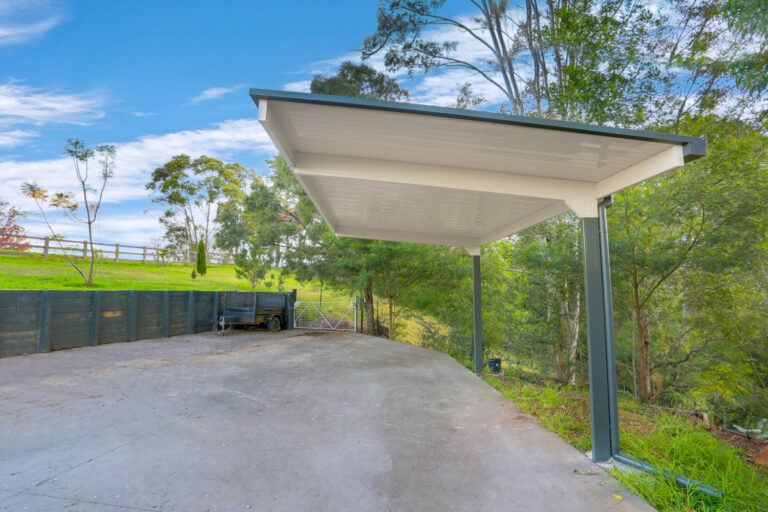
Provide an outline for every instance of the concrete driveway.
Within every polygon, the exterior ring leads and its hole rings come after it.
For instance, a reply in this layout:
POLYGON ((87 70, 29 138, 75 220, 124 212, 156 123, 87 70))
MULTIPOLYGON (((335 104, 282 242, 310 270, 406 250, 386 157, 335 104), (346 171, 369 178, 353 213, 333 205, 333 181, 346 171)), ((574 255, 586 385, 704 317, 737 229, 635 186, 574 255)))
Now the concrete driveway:
POLYGON ((353 334, 290 331, 281 333, 240 333, 223 337, 210 333, 0 359, 0 510, 67 511, 141 510, 146 511, 461 511, 629 511, 652 510, 595 465, 448 356, 404 344, 353 334))

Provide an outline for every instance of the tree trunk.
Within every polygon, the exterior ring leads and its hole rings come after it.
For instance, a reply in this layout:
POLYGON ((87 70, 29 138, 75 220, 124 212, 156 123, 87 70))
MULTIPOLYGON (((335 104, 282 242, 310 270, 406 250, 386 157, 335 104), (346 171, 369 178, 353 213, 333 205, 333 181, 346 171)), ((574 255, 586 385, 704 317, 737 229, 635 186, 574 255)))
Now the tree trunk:
POLYGON ((389 338, 390 340, 394 340, 394 336, 393 309, 393 297, 391 294, 388 296, 389 300, 389 338))
POLYGON ((364 289, 365 317, 366 324, 365 328, 367 334, 372 336, 375 335, 374 299, 372 291, 372 283, 367 283, 364 289))
POLYGON ((650 343, 647 323, 641 303, 637 299, 635 302, 635 316, 637 326, 638 342, 638 374, 639 396, 641 402, 647 402, 650 396, 649 354, 649 349, 650 343))
POLYGON ((569 308, 569 314, 567 318, 568 326, 568 338, 569 360, 570 370, 569 383, 576 384, 577 380, 577 374, 576 370, 577 366, 578 344, 580 324, 579 322, 580 308, 580 293, 576 291, 573 298, 573 302, 569 308))

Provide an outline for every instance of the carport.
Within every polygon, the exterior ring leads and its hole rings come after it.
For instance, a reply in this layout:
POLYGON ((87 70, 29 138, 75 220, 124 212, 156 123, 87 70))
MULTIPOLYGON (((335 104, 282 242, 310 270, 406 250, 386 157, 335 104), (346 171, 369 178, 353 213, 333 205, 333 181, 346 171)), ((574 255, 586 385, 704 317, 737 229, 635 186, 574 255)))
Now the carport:
POLYGON ((480 247, 570 210, 582 221, 592 431, 593 461, 604 462, 619 454, 619 441, 606 211, 613 193, 683 165, 706 154, 706 139, 507 115, 374 100, 257 89, 249 91, 259 110, 259 120, 323 217, 337 235, 342 236, 464 247, 472 256, 474 287, 474 363, 476 373, 483 369, 483 350, 480 285, 480 247))

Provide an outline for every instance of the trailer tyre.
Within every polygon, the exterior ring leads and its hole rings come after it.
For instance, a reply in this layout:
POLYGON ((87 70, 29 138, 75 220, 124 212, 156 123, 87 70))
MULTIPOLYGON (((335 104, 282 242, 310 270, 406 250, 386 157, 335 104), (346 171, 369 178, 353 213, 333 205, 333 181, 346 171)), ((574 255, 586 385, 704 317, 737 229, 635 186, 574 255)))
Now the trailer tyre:
POLYGON ((276 332, 280 330, 281 326, 280 321, 278 317, 274 317, 270 318, 267 324, 268 329, 272 332, 276 332))

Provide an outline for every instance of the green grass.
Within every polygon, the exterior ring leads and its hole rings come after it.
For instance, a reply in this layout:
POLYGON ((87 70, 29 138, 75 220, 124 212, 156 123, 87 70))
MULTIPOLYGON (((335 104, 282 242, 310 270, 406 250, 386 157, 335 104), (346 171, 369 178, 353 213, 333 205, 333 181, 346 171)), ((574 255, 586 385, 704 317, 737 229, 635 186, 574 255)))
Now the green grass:
MULTIPOLYGON (((716 500, 693 490, 686 490, 666 478, 638 472, 613 472, 617 479, 662 512, 717 511, 755 512, 768 510, 768 481, 744 459, 741 453, 706 430, 704 426, 673 414, 652 412, 629 400, 621 400, 619 409, 622 453, 641 459, 673 472, 722 490, 725 494, 723 500, 716 500)), ((505 378, 487 377, 486 381, 523 410, 535 416, 541 423, 554 431, 579 450, 586 451, 591 448, 591 429, 587 394, 549 386, 545 387, 505 378)))
MULTIPOLYGON (((168 264, 164 267, 154 263, 102 261, 98 263, 94 286, 86 287, 78 273, 60 256, 52 256, 46 260, 40 255, 28 256, 0 255, 0 290, 84 290, 89 289, 112 290, 188 290, 211 291, 251 291, 250 283, 236 277, 234 267, 222 265, 209 265, 207 274, 191 280, 192 264, 168 264)), ((320 285, 315 283, 299 283, 290 276, 285 276, 282 286, 278 288, 277 281, 281 271, 276 270, 266 277, 275 283, 270 287, 263 284, 257 286, 256 291, 287 291, 298 289, 298 299, 307 301, 318 300, 320 296, 320 285)), ((323 290, 323 301, 347 301, 348 296, 327 289, 323 290)))

